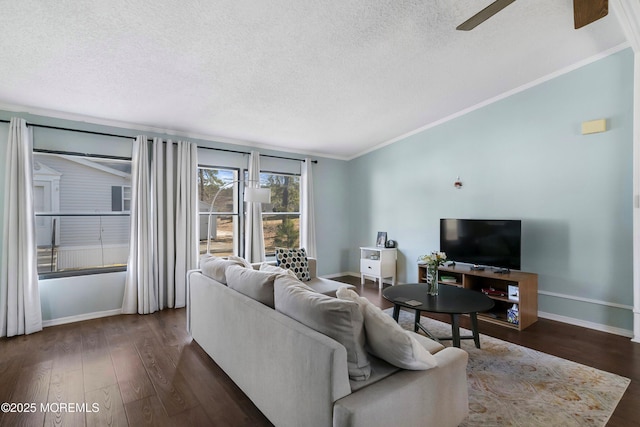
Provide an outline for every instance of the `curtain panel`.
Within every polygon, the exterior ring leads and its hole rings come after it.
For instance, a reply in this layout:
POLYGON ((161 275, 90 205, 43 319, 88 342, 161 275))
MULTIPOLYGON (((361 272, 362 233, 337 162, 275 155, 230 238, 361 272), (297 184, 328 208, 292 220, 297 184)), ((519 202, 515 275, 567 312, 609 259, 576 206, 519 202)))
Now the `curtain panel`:
POLYGON ((147 314, 166 308, 184 307, 186 303, 186 272, 197 267, 198 252, 197 171, 197 144, 182 141, 174 142, 170 140, 165 142, 160 138, 154 138, 150 149, 146 136, 140 136, 134 141, 132 159, 132 189, 130 247, 123 304, 123 313, 147 314))
MULTIPOLYGON (((245 259, 251 263, 261 262, 265 259, 264 254, 265 250, 261 203, 257 202, 247 202, 246 222, 245 231, 245 259)), ((247 187, 260 188, 260 156, 258 152, 252 151, 250 155, 248 170, 248 178, 247 187)))
POLYGON ((316 239, 315 227, 314 206, 313 185, 312 162, 310 158, 305 158, 301 168, 301 213, 300 236, 300 243, 301 247, 305 248, 308 256, 317 258, 316 239))
POLYGON ((4 199, 2 250, 2 257, 0 273, 0 335, 9 337, 24 334, 28 334, 42 330, 42 319, 37 270, 37 251, 35 231, 35 215, 33 199, 33 174, 32 139, 24 119, 11 118, 6 155, 4 199))

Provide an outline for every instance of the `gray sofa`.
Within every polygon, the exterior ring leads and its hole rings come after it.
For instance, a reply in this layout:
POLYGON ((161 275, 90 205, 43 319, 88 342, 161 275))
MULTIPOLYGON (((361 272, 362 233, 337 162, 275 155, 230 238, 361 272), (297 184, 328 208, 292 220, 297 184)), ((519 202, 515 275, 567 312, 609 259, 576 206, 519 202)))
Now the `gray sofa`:
MULTIPOLYGON (((243 391, 275 426, 389 426, 393 425, 414 426, 456 426, 464 420, 468 412, 466 367, 468 354, 457 348, 447 348, 421 335, 413 334, 437 359, 438 367, 421 371, 405 370, 394 367, 379 359, 371 358, 372 374, 368 381, 351 381, 348 376, 347 351, 344 346, 333 339, 214 279, 195 269, 188 274, 188 323, 192 337, 243 391)), ((325 279, 320 282, 327 294, 335 294, 335 288, 347 285, 337 282, 329 283, 325 279)))

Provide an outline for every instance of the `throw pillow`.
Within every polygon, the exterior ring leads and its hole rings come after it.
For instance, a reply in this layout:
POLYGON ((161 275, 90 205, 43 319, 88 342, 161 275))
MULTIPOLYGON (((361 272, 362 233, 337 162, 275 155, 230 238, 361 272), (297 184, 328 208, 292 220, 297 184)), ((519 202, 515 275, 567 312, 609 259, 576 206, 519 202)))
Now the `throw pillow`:
POLYGON ((226 256, 228 260, 234 261, 242 265, 246 268, 252 268, 252 265, 245 259, 241 257, 233 255, 226 256))
POLYGON ((302 281, 309 281, 310 277, 307 254, 304 248, 295 249, 293 248, 275 248, 276 256, 276 265, 280 267, 293 271, 297 278, 302 281))
POLYGON ((226 259, 210 255, 203 255, 200 260, 200 268, 203 274, 221 283, 226 285, 227 281, 225 271, 228 266, 235 265, 244 266, 244 264, 237 260, 226 259))
POLYGON ((275 279, 274 286, 275 309, 280 312, 329 337, 334 339, 345 347, 347 351, 348 372, 351 379, 359 381, 368 379, 371 373, 371 368, 364 346, 365 337, 363 326, 363 315, 356 303, 335 298, 314 292, 311 288, 289 276, 280 275, 275 279))
POLYGON ((296 277, 294 272, 290 270, 279 267, 263 262, 260 266, 259 270, 274 273, 291 275, 292 277, 296 277))
POLYGON ((226 268, 226 277, 229 288, 233 289, 274 309, 274 281, 278 274, 273 272, 259 271, 247 268, 237 265, 233 265, 226 268))
POLYGON ((357 303, 363 312, 366 338, 366 343, 370 353, 397 367, 410 370, 426 370, 437 366, 437 359, 428 351, 390 316, 386 314, 379 308, 352 290, 345 288, 341 288, 336 292, 337 298, 357 303))

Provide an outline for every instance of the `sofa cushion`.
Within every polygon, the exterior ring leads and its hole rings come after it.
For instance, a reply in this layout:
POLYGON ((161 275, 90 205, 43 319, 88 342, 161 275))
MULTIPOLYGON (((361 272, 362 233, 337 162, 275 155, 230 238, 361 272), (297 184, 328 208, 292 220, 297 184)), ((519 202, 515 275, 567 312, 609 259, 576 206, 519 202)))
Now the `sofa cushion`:
POLYGON ((295 274, 293 271, 279 267, 275 266, 266 262, 262 262, 259 267, 259 271, 263 271, 272 273, 285 274, 292 276, 292 277, 296 278, 295 274))
POLYGON ((411 331, 407 331, 411 337, 415 338, 428 352, 434 355, 446 347, 439 342, 416 332, 411 331))
POLYGON ((369 358, 371 369, 371 375, 366 381, 355 381, 351 380, 349 381, 352 393, 386 378, 394 374, 400 370, 400 368, 369 354, 369 358))
POLYGON ((251 268, 247 268, 236 265, 227 266, 226 273, 226 277, 229 288, 233 289, 274 309, 274 281, 278 273, 262 271, 257 271, 251 268))
POLYGON ((302 281, 310 281, 310 275, 307 254, 304 248, 295 249, 293 248, 275 248, 276 262, 277 266, 293 271, 298 279, 302 281))
POLYGON ((344 287, 355 289, 355 286, 340 282, 330 279, 318 277, 314 277, 309 281, 304 283, 315 291, 329 296, 336 297, 336 291, 341 288, 344 287))
POLYGON ((379 308, 353 291, 342 287, 337 292, 337 298, 358 304, 363 313, 366 337, 366 344, 369 352, 393 365, 404 369, 415 370, 426 370, 437 366, 437 360, 423 345, 405 330, 390 316, 386 314, 379 308))
POLYGON ((229 260, 234 261, 242 265, 246 268, 252 268, 252 265, 245 259, 241 257, 233 255, 230 255, 226 257, 229 260))
POLYGON ((283 275, 277 275, 274 285, 275 306, 276 310, 325 335, 337 341, 346 348, 349 377, 353 380, 366 380, 371 374, 370 364, 364 346, 365 338, 363 324, 363 315, 357 303, 338 299, 318 293, 292 277, 283 275))
POLYGON ((204 254, 200 259, 200 268, 203 274, 223 284, 227 284, 227 281, 225 271, 228 266, 235 265, 244 266, 244 263, 236 259, 225 259, 208 254, 204 254))

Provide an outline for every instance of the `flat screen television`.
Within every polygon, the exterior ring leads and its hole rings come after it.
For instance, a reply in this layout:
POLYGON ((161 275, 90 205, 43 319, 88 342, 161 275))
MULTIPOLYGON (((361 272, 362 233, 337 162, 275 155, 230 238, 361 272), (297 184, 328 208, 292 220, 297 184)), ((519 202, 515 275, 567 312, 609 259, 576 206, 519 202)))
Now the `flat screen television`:
POLYGON ((448 260, 482 266, 487 266, 517 270, 521 269, 521 220, 454 219, 440 219, 440 251, 445 252, 448 260))

